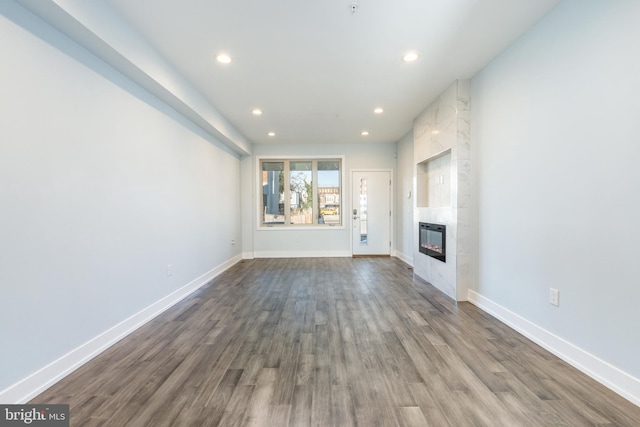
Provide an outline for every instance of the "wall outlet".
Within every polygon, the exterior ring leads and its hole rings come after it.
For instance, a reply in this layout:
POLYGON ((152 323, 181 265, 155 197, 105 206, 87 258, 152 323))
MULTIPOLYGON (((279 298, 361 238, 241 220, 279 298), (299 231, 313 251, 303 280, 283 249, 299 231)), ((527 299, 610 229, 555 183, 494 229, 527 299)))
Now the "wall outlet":
POLYGON ((549 290, 549 303, 555 306, 559 306, 559 291, 555 289, 551 288, 549 290))
POLYGON ((234 244, 235 246, 236 241, 235 240, 231 240, 230 244, 233 246, 234 244))
POLYGON ((169 263, 166 267, 166 274, 167 276, 171 276, 172 274, 172 265, 170 264, 169 263))

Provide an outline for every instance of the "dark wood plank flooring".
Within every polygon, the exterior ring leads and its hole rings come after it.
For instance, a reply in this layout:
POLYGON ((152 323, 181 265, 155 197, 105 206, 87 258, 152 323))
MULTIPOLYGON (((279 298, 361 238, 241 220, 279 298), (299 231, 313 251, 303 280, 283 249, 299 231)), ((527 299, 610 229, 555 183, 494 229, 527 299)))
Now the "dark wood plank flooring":
POLYGON ((640 426, 640 409, 468 303, 455 303, 430 285, 414 278, 411 270, 395 258, 261 259, 242 262, 38 396, 31 403, 70 403, 71 425, 76 426, 418 426, 584 426, 593 425, 640 426))

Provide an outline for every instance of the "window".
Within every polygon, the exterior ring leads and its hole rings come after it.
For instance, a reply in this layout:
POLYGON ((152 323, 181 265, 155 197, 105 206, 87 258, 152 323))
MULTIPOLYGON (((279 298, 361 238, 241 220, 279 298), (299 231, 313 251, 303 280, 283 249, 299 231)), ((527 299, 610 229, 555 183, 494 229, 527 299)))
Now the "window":
POLYGON ((312 200, 313 194, 312 161, 290 161, 289 165, 290 215, 290 224, 313 224, 312 200))
POLYGON ((263 223, 268 224, 284 224, 285 217, 284 212, 284 162, 262 162, 262 168, 263 190, 263 223))
POLYGON ((268 226, 302 226, 325 225, 330 226, 341 225, 341 159, 296 159, 280 160, 262 159, 259 165, 262 191, 261 212, 261 225, 268 226))
POLYGON ((340 177, 340 161, 336 160, 331 160, 327 161, 317 161, 318 189, 317 188, 318 197, 318 224, 340 224, 340 208, 341 204, 340 177))

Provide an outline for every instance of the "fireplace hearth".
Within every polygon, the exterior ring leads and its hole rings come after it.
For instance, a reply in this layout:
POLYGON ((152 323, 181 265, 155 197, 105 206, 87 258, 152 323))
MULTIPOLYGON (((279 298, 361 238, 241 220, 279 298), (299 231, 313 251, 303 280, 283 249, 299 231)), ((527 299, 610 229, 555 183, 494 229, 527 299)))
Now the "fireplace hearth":
POLYGON ((419 251, 424 254, 446 263, 446 225, 426 223, 419 222, 419 251))

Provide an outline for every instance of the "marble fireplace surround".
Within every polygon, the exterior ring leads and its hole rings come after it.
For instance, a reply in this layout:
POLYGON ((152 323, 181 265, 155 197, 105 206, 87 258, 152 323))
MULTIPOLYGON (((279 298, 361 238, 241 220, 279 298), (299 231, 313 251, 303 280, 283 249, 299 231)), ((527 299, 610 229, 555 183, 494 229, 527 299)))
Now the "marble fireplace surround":
POLYGON ((414 271, 416 275, 430 283, 455 300, 466 301, 470 278, 471 246, 471 215, 470 114, 469 108, 470 94, 469 80, 457 80, 417 117, 414 122, 414 158, 415 162, 414 177, 415 186, 414 191, 414 235, 416 239, 414 250, 414 271), (447 226, 446 263, 420 253, 417 242, 420 222, 443 224, 447 226))

